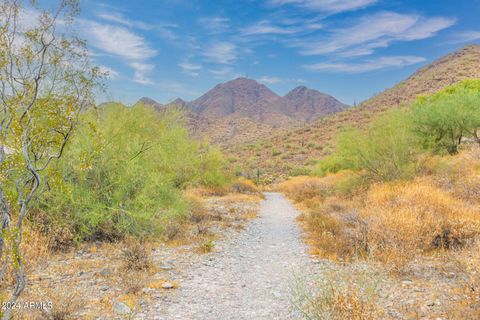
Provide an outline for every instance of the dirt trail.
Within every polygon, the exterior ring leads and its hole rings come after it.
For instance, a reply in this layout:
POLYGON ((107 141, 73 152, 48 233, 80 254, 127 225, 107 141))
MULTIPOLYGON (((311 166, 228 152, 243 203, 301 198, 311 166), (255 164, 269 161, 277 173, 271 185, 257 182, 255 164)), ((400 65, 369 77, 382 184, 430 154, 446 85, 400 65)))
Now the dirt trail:
POLYGON ((292 310, 289 301, 290 289, 296 275, 303 273, 311 264, 306 247, 300 239, 300 231, 295 220, 298 213, 295 209, 280 193, 265 193, 266 198, 261 205, 259 217, 251 221, 246 229, 230 239, 219 243, 216 252, 203 256, 192 264, 186 279, 181 280, 180 287, 170 299, 158 301, 147 318, 152 319, 193 319, 197 320, 258 319, 300 319, 299 314, 292 310))

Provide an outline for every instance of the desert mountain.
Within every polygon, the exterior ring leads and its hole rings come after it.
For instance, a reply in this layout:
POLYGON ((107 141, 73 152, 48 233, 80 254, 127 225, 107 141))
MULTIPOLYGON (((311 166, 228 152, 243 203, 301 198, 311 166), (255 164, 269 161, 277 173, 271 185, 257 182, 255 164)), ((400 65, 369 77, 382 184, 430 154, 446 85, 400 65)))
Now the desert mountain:
POLYGON ((290 170, 300 170, 309 165, 311 160, 321 158, 330 153, 334 146, 336 133, 344 127, 364 127, 380 113, 393 107, 410 103, 419 96, 433 93, 465 79, 480 79, 480 45, 470 45, 439 59, 417 71, 405 80, 364 102, 355 108, 350 108, 332 115, 324 119, 314 121, 304 127, 291 129, 264 139, 250 140, 248 144, 238 145, 232 145, 228 147, 228 152, 235 155, 240 162, 247 163, 247 158, 251 170, 261 169, 265 173, 270 173, 274 176, 285 174, 290 170), (290 164, 282 167, 274 161, 267 162, 266 159, 271 159, 273 148, 276 155, 290 164))
POLYGON ((228 82, 218 85, 197 99, 191 102, 190 105, 193 110, 209 118, 221 118, 233 114, 241 115, 250 117, 264 113, 271 107, 281 98, 265 86, 253 80, 245 78, 239 78, 228 82))
POLYGON ((180 98, 178 98, 173 101, 166 104, 167 107, 171 106, 184 108, 185 106, 186 108, 188 103, 180 98))
POLYGON ((238 78, 223 84, 220 84, 199 98, 193 101, 189 104, 192 109, 206 117, 211 118, 222 118, 232 115, 249 118, 260 123, 264 123, 275 126, 287 126, 290 124, 297 124, 300 122, 316 119, 348 107, 332 97, 311 89, 304 87, 299 87, 293 90, 284 97, 280 97, 264 85, 254 80, 245 78, 238 78))
POLYGON ((348 107, 348 106, 340 102, 333 97, 322 93, 318 91, 310 89, 304 86, 299 86, 291 91, 285 96, 282 99, 284 107, 284 113, 298 120, 309 121, 317 119, 324 116, 339 112, 348 107))
POLYGON ((160 111, 164 106, 156 101, 150 98, 146 97, 142 97, 137 103, 138 104, 144 104, 144 105, 153 107, 155 110, 160 111))
MULTIPOLYGON (((347 106, 330 96, 305 87, 298 87, 282 98, 267 87, 254 80, 241 77, 218 85, 194 101, 186 102, 179 98, 164 106, 186 107, 197 114, 206 119, 223 119, 230 123, 236 119, 241 119, 244 124, 249 120, 274 127, 289 127, 343 110, 347 106)), ((139 102, 153 106, 158 109, 163 106, 150 98, 142 98, 139 102)))

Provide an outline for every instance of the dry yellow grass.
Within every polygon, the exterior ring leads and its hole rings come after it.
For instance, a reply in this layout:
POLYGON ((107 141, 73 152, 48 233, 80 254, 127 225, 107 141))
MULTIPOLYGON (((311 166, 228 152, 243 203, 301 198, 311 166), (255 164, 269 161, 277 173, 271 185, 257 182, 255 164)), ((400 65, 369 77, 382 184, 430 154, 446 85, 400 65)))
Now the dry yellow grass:
POLYGON ((480 235, 480 215, 462 200, 453 196, 448 192, 433 185, 430 180, 421 178, 407 183, 385 184, 373 186, 366 195, 365 205, 360 211, 360 216, 368 225, 367 245, 370 255, 385 262, 393 262, 400 266, 405 264, 416 255, 439 249, 452 249, 461 247, 471 244, 475 238, 480 235))
POLYGON ((474 147, 454 157, 438 158, 430 159, 423 175, 412 181, 377 184, 370 186, 367 190, 359 189, 354 196, 344 193, 338 186, 343 184, 354 175, 350 172, 342 172, 321 178, 315 177, 296 177, 278 185, 278 189, 286 194, 298 204, 305 211, 298 219, 306 231, 306 240, 312 247, 312 253, 335 259, 348 259, 361 256, 368 257, 387 263, 400 270, 416 256, 432 252, 469 247, 480 235, 480 148, 474 147))
POLYGON ((294 288, 292 303, 294 307, 303 313, 306 319, 335 319, 371 320, 384 318, 384 310, 377 303, 378 294, 377 289, 378 280, 376 275, 370 274, 363 274, 340 272, 326 272, 322 277, 315 279, 309 284, 298 283, 294 288))
MULTIPOLYGON (((351 173, 342 172, 322 178, 314 177, 297 177, 280 184, 277 188, 291 198, 302 211, 298 220, 305 233, 305 241, 310 245, 311 253, 337 261, 350 262, 359 259, 358 263, 341 263, 344 267, 364 264, 374 269, 379 268, 388 271, 389 283, 395 287, 395 292, 405 289, 400 281, 406 277, 422 290, 423 300, 408 305, 411 292, 406 291, 397 296, 398 304, 408 308, 399 311, 409 318, 429 317, 451 319, 480 319, 480 273, 478 267, 480 263, 480 147, 474 145, 455 156, 427 158, 420 174, 413 180, 373 184, 358 184, 355 192, 345 192, 346 188, 338 187, 356 177, 351 173), (425 299, 440 299, 441 307, 425 309, 425 299)), ((312 310, 327 310, 330 314, 339 315, 336 319, 372 319, 382 318, 375 314, 375 300, 370 306, 357 299, 359 293, 355 287, 338 288, 334 286, 325 295, 310 299, 312 310)), ((323 319, 314 315, 311 319, 323 319)))

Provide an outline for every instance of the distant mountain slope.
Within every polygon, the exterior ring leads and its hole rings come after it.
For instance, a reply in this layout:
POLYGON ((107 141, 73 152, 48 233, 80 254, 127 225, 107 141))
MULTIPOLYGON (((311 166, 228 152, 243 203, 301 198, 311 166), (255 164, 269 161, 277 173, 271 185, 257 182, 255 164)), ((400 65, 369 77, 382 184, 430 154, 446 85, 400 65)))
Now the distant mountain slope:
POLYGON ((340 111, 348 106, 338 101, 332 97, 311 89, 304 87, 297 87, 284 97, 280 97, 264 85, 254 80, 245 78, 237 78, 237 79, 218 85, 199 98, 189 103, 190 108, 208 118, 223 118, 232 115, 239 117, 249 118, 257 122, 271 125, 284 127, 294 124, 298 124, 305 121, 310 121, 329 114, 340 111))
POLYGON ((251 141, 246 144, 229 146, 225 151, 236 156, 239 163, 243 163, 253 172, 258 168, 265 174, 270 174, 275 177, 287 175, 289 171, 308 165, 328 154, 333 150, 336 136, 339 130, 346 127, 364 127, 382 112, 396 106, 407 104, 419 96, 433 93, 465 79, 480 79, 480 45, 470 45, 435 61, 431 64, 420 69, 408 78, 395 86, 364 102, 359 107, 347 109, 320 120, 315 121, 300 128, 296 128, 263 140, 251 141), (275 149, 276 156, 272 157, 272 149, 275 149))
POLYGON ((254 140, 263 139, 283 132, 285 128, 292 128, 342 110, 348 107, 331 96, 322 93, 318 91, 301 86, 294 89, 282 98, 267 87, 254 80, 241 77, 225 83, 219 84, 194 101, 187 102, 179 98, 167 104, 163 105, 150 98, 143 98, 136 102, 152 106, 157 110, 170 107, 180 107, 185 111, 188 124, 193 132, 200 134, 213 142, 223 146, 239 144, 254 140))
POLYGON ((322 93, 318 91, 310 89, 304 86, 299 86, 291 91, 285 96, 282 98, 284 106, 284 113, 298 120, 309 121, 317 119, 323 116, 329 115, 333 113, 339 112, 348 107, 348 106, 340 102, 333 97, 322 93))
POLYGON ((228 82, 218 85, 200 97, 189 104, 192 110, 210 118, 221 118, 229 115, 235 113, 239 115, 252 116, 264 113, 271 106, 281 98, 265 86, 253 80, 245 78, 239 78, 228 82))
POLYGON ((156 101, 150 98, 146 97, 142 97, 142 98, 138 100, 136 104, 143 104, 148 106, 152 106, 155 110, 160 111, 164 106, 156 101))
POLYGON ((438 91, 445 87, 453 84, 465 79, 480 78, 480 45, 469 45, 435 61, 429 65, 420 69, 408 78, 395 86, 364 102, 360 106, 368 108, 383 108, 407 103, 412 101, 420 95, 430 94, 438 91))

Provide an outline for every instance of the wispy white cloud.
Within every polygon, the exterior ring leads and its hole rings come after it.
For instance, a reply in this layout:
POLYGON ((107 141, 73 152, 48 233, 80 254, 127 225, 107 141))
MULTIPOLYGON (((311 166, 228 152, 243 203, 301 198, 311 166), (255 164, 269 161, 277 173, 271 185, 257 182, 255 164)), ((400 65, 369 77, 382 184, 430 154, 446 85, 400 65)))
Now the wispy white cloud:
POLYGON ((101 12, 96 14, 97 17, 103 20, 116 23, 133 28, 136 28, 146 30, 150 30, 154 28, 154 26, 150 24, 140 21, 131 20, 123 16, 122 14, 114 12, 107 13, 105 12, 101 12))
POLYGON ((166 23, 168 24, 157 25, 154 29, 158 31, 158 33, 163 39, 170 40, 170 41, 178 39, 178 35, 177 34, 174 30, 178 28, 178 25, 174 24, 170 24, 166 23))
POLYGON ((306 69, 313 71, 324 71, 346 73, 358 73, 377 70, 388 68, 402 67, 417 64, 425 61, 425 58, 416 56, 390 56, 388 57, 381 57, 376 59, 372 59, 357 63, 341 62, 327 62, 314 64, 305 66, 306 69))
POLYGON ((125 27, 121 26, 100 23, 92 21, 81 20, 80 22, 82 31, 88 40, 90 44, 102 52, 118 57, 125 61, 134 71, 134 81, 143 84, 149 84, 153 83, 148 78, 148 74, 153 70, 155 66, 147 61, 156 55, 157 51, 148 45, 144 38, 125 27))
POLYGON ((480 40, 480 31, 476 31, 470 30, 471 31, 467 31, 459 32, 457 33, 452 36, 450 41, 447 42, 451 43, 462 43, 475 41, 480 40))
POLYGON ((232 75, 233 69, 230 67, 226 66, 219 69, 213 69, 207 70, 217 79, 223 79, 228 77, 232 75))
POLYGON ((282 35, 293 34, 299 32, 299 28, 293 28, 289 26, 283 26, 275 25, 270 21, 264 20, 257 23, 247 27, 243 29, 242 34, 246 36, 253 35, 277 34, 282 35))
POLYGON ((451 18, 441 17, 434 17, 428 18, 416 15, 406 14, 402 14, 391 12, 383 12, 376 14, 363 17, 358 23, 346 28, 334 30, 329 37, 319 39, 299 42, 297 44, 301 49, 301 53, 305 55, 322 55, 334 53, 339 53, 345 56, 356 56, 372 54, 376 48, 386 47, 395 41, 408 41, 424 39, 434 36, 438 32, 455 24, 456 20, 451 18))
POLYGON ((162 81, 155 86, 161 90, 173 94, 173 96, 169 98, 173 99, 179 96, 181 96, 187 99, 191 98, 195 98, 203 94, 199 91, 188 87, 184 84, 176 81, 162 81))
POLYGON ((141 62, 131 62, 130 65, 134 70, 134 76, 133 81, 140 84, 147 85, 151 85, 154 83, 148 76, 155 68, 154 64, 145 63, 141 62))
POLYGON ((104 52, 130 60, 142 60, 150 58, 156 55, 157 51, 149 46, 143 37, 123 27, 89 21, 85 21, 83 24, 83 29, 87 36, 90 44, 104 52))
POLYGON ((237 59, 236 45, 230 42, 216 42, 211 45, 203 50, 203 56, 209 60, 216 63, 223 64, 230 64, 237 59))
POLYGON ((202 68, 202 66, 198 64, 195 64, 187 62, 183 62, 178 64, 178 65, 182 70, 183 72, 193 76, 198 76, 199 74, 199 72, 202 68))
POLYGON ((229 18, 221 17, 199 17, 198 22, 202 28, 206 29, 209 33, 214 34, 218 34, 227 31, 229 28, 230 19, 229 18))
POLYGON ((288 4, 292 4, 299 5, 308 9, 312 10, 316 10, 321 12, 332 13, 336 13, 355 10, 361 9, 371 5, 377 2, 377 0, 269 0, 270 5, 276 6, 280 6, 288 4))
POLYGON ((141 21, 136 20, 132 20, 127 18, 121 14, 116 12, 100 12, 95 15, 102 20, 121 25, 129 28, 145 30, 146 31, 158 31, 158 34, 163 38, 169 40, 173 40, 177 39, 177 35, 172 29, 178 28, 178 25, 171 23, 160 23, 152 24, 141 21))
POLYGON ((283 81, 283 79, 276 77, 268 76, 264 76, 260 78, 257 81, 261 83, 268 84, 274 84, 279 83, 283 81))

